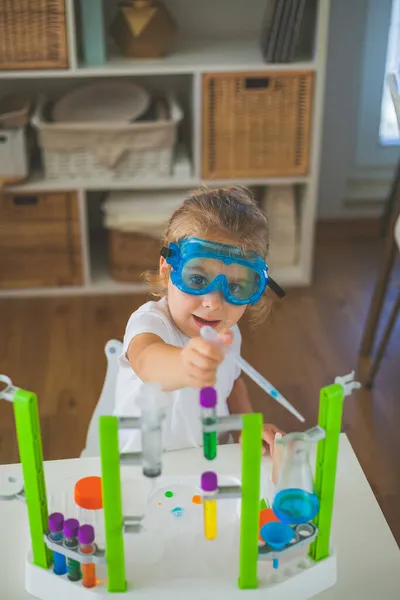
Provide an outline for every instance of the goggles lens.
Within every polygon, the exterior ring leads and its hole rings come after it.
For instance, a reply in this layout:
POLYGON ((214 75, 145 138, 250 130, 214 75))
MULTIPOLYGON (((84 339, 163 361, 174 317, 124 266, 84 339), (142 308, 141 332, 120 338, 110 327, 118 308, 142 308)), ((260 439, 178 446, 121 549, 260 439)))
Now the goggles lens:
POLYGON ((225 264, 223 261, 216 258, 207 258, 195 257, 187 260, 182 267, 182 281, 187 288, 197 292, 201 290, 206 290, 218 276, 225 279, 225 289, 227 288, 229 296, 238 300, 243 301, 248 299, 260 288, 260 275, 253 269, 237 263, 225 264))

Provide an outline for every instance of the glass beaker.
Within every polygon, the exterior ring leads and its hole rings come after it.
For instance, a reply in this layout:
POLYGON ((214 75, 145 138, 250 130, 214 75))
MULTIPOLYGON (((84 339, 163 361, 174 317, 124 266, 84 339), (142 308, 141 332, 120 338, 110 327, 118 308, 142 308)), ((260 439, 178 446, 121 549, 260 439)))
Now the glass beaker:
POLYGON ((307 434, 299 433, 293 433, 282 438, 279 443, 283 445, 283 459, 272 507, 275 514, 282 522, 289 524, 301 524, 311 521, 319 511, 319 501, 314 491, 313 476, 309 458, 312 440, 307 438, 307 434))

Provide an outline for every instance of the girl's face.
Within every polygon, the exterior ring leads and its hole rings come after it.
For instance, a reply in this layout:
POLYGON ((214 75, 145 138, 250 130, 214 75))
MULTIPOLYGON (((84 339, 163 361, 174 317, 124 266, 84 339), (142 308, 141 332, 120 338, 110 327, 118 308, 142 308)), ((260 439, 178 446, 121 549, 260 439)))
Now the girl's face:
MULTIPOLYGON (((243 315, 248 305, 235 305, 227 302, 221 292, 217 291, 202 295, 195 295, 187 294, 178 289, 169 278, 168 281, 168 304, 171 315, 178 328, 185 334, 190 337, 198 336, 203 325, 209 325, 218 331, 227 328, 232 328, 240 319, 243 315)), ((207 235, 208 240, 226 244, 235 245, 231 239, 223 239, 207 235)), ((160 272, 165 274, 168 268, 164 258, 161 256, 160 265, 160 272)))

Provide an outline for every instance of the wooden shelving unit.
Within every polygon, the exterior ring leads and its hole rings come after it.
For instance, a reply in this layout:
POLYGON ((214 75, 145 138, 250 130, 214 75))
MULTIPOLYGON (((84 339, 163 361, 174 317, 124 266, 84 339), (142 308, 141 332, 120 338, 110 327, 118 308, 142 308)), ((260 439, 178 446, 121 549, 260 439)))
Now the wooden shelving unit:
MULTIPOLYGON (((74 0, 66 0, 67 18, 67 37, 69 45, 69 68, 61 70, 0 71, 0 87, 4 92, 28 89, 36 93, 54 95, 89 80, 108 77, 128 78, 152 89, 165 88, 176 92, 183 98, 187 109, 184 123, 186 147, 179 153, 172 176, 161 179, 133 179, 125 181, 115 181, 106 177, 92 181, 68 179, 52 181, 39 172, 35 173, 25 182, 8 188, 10 192, 31 193, 50 191, 76 191, 78 195, 82 250, 83 286, 36 289, 32 288, 0 290, 0 296, 18 296, 114 293, 140 293, 146 290, 144 285, 117 283, 109 277, 104 259, 90 251, 91 224, 88 215, 88 203, 94 201, 91 192, 106 192, 112 190, 189 190, 203 184, 214 186, 236 183, 257 187, 272 185, 299 184, 302 188, 299 224, 298 264, 273 271, 272 276, 283 286, 309 285, 312 276, 314 239, 321 144, 321 133, 328 33, 329 0, 315 0, 317 11, 312 53, 300 54, 295 63, 267 64, 263 61, 259 43, 260 28, 266 0, 249 0, 245 7, 241 0, 219 0, 216 8, 214 0, 164 0, 167 7, 178 20, 179 35, 175 46, 166 58, 157 60, 130 60, 118 57, 112 48, 106 63, 98 67, 85 67, 78 53, 76 4, 74 0), (315 77, 312 107, 312 120, 309 169, 305 176, 294 177, 221 180, 206 181, 201 178, 202 75, 212 72, 275 72, 313 70, 315 77)), ((117 3, 105 0, 104 5, 107 26, 117 3)))

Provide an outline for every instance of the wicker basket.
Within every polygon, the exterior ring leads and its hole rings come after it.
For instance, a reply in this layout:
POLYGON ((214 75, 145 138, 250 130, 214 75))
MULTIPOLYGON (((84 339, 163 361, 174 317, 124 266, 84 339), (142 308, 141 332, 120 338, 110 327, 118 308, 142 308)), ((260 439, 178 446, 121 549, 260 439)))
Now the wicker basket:
POLYGON ((68 58, 66 34, 66 23, 65 0, 0 0, 0 69, 62 69, 68 67, 68 58))
POLYGON ((159 263, 160 251, 162 244, 161 240, 153 237, 132 232, 128 232, 112 229, 108 231, 108 249, 109 271, 112 278, 119 281, 136 283, 143 282, 142 274, 147 270, 157 270, 159 263))
POLYGON ((290 72, 263 72, 256 73, 217 73, 203 75, 203 123, 202 174, 204 179, 242 178, 274 176, 292 176, 306 174, 308 169, 310 138, 310 123, 313 87, 313 73, 300 71, 290 72))
POLYGON ((6 193, 0 196, 0 289, 70 286, 82 286, 82 262, 78 202, 76 192, 49 192, 29 195, 6 193))
POLYGON ((38 130, 40 145, 42 149, 46 177, 50 179, 86 179, 109 178, 115 180, 130 180, 136 178, 149 178, 170 176, 172 171, 174 148, 179 124, 182 118, 182 112, 174 100, 169 98, 169 117, 150 122, 117 123, 97 124, 47 122, 44 116, 44 107, 41 103, 31 122, 38 130))

